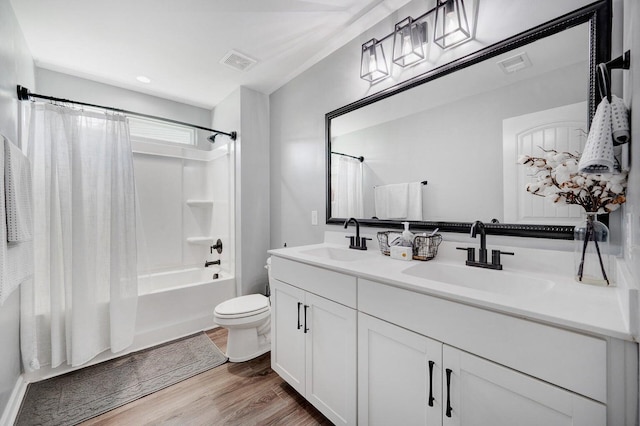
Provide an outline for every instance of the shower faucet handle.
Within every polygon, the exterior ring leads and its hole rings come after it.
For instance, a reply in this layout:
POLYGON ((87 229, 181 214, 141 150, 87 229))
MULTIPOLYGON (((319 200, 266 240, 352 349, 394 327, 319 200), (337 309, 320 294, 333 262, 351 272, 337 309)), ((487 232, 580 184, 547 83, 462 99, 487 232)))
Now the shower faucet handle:
POLYGON ((218 254, 221 254, 223 250, 223 245, 221 239, 217 239, 216 243, 214 245, 210 246, 210 253, 213 254, 213 251, 216 250, 218 254))

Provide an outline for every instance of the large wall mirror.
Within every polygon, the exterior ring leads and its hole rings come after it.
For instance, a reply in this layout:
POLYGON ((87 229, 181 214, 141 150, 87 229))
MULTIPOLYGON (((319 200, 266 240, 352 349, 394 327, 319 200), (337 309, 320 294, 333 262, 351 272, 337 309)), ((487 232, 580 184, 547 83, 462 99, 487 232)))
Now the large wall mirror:
POLYGON ((566 239, 571 239, 574 225, 581 218, 576 206, 557 206, 525 192, 528 169, 516 164, 520 154, 543 154, 542 149, 580 151, 586 141, 586 132, 597 101, 594 70, 597 63, 608 60, 610 55, 610 4, 608 0, 595 3, 361 100, 326 114, 327 154, 327 223, 343 223, 346 218, 355 217, 368 226, 399 227, 407 219, 415 229, 439 229, 450 232, 467 232, 472 221, 483 220, 490 234, 566 239), (405 196, 407 190, 409 202, 395 202, 405 196))

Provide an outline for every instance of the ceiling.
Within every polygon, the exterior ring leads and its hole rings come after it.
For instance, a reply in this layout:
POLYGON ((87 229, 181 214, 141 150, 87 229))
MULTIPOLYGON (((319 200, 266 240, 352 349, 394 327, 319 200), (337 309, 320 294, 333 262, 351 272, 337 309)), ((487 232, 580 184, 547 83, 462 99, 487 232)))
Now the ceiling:
POLYGON ((409 1, 404 0, 101 0, 10 0, 37 66, 210 109, 241 85, 269 94, 409 1), (219 63, 231 49, 259 61, 256 65, 245 71, 239 71, 219 63), (135 80, 140 75, 148 76, 152 83, 145 84, 135 80))

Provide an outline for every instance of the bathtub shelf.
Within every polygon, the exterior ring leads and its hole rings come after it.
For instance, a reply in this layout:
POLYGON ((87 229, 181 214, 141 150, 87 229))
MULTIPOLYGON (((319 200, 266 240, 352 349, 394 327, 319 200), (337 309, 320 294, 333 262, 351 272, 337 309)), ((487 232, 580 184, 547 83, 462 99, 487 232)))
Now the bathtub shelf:
POLYGON ((212 207, 215 201, 211 200, 192 199, 188 199, 186 202, 187 205, 194 207, 212 207))
POLYGON ((213 245, 216 241, 217 240, 212 237, 190 237, 186 239, 189 244, 204 245, 213 245))

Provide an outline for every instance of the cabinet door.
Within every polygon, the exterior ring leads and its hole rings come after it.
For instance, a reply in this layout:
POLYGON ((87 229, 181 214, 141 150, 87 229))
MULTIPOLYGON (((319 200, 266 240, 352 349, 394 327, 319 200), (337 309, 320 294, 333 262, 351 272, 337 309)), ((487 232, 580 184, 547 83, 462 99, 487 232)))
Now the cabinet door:
POLYGON ((273 279, 271 290, 272 309, 271 316, 272 342, 271 347, 271 367, 295 389, 304 396, 305 388, 305 349, 303 309, 305 296, 304 291, 273 279))
POLYGON ((358 313, 358 407, 359 425, 438 425, 442 424, 442 344, 438 342, 362 313, 358 313))
POLYGON ((336 425, 356 425, 356 361, 357 353, 356 314, 355 310, 310 293, 306 293, 306 368, 306 398, 328 418, 336 425))
POLYGON ((509 426, 513 425, 526 426, 569 426, 606 425, 606 407, 602 404, 557 387, 550 384, 448 346, 443 345, 443 354, 444 372, 443 377, 443 425, 448 426, 455 425, 471 426, 478 425, 509 426), (448 410, 447 396, 449 396, 450 410, 448 410))

